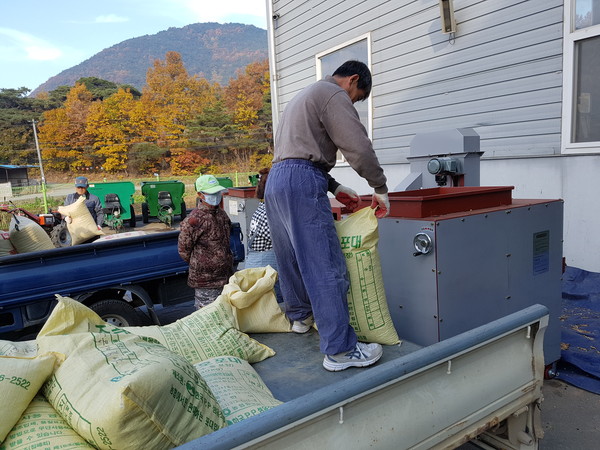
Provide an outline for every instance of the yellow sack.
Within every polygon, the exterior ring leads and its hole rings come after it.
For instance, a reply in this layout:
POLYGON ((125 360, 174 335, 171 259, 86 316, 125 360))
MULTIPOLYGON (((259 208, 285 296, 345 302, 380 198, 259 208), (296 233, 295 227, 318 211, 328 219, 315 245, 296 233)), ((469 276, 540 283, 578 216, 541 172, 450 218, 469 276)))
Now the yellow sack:
POLYGON ((40 225, 29 218, 20 216, 17 217, 13 216, 9 226, 9 238, 11 243, 18 253, 26 253, 51 249, 54 249, 55 247, 50 238, 40 225))
POLYGON ((8 341, 0 341, 0 347, 4 353, 0 357, 0 397, 2 401, 2 409, 0 423, 0 442, 2 442, 13 427, 19 420, 21 416, 39 390, 54 370, 57 355, 50 353, 37 356, 37 349, 34 350, 30 343, 21 347, 8 341))
POLYGON ((56 351, 68 355, 76 348, 79 342, 79 334, 97 330, 96 326, 100 326, 106 324, 96 313, 86 306, 79 302, 68 297, 64 297, 57 294, 56 296, 58 303, 54 308, 44 325, 38 334, 36 340, 41 352, 48 351, 56 351))
POLYGON ((254 368, 247 362, 235 357, 227 356, 214 358, 195 364, 194 367, 206 382, 218 401, 228 425, 235 423, 282 404, 279 400, 275 399, 254 368))
POLYGON ((275 354, 273 350, 239 331, 236 327, 231 305, 220 297, 211 304, 171 324, 163 326, 127 327, 121 328, 112 326, 105 322, 93 311, 84 305, 70 298, 56 295, 59 302, 38 334, 38 343, 43 350, 53 349, 68 354, 78 344, 78 333, 87 332, 99 332, 126 333, 153 338, 175 353, 184 357, 192 364, 217 356, 230 355, 239 357, 253 363, 261 361, 275 354), (52 343, 54 336, 59 336, 59 342, 52 343))
POLYGON ((357 334, 360 341, 373 342, 389 345, 399 344, 400 340, 389 313, 383 281, 379 256, 377 248, 378 240, 378 221, 374 214, 374 210, 368 207, 356 212, 336 223, 336 229, 345 258, 350 279, 350 289, 348 297, 350 316, 350 322, 357 334))
POLYGON ((83 304, 70 298, 55 294, 58 302, 38 334, 38 337, 44 336, 65 335, 93 331, 92 325, 106 324, 95 312, 83 304))
POLYGON ((42 395, 36 395, 31 402, 19 420, 9 433, 2 444, 1 449, 12 450, 63 449, 94 449, 82 437, 77 434, 42 395))
MULTIPOLYGON (((225 420, 216 400, 207 385, 190 363, 152 339, 125 333, 92 333, 88 332, 67 336, 77 338, 77 345, 44 385, 43 394, 57 411, 79 435, 95 447, 103 449, 169 449, 214 431, 226 425, 225 420)), ((48 336, 37 339, 59 345, 60 336, 48 336)))
POLYGON ((291 331, 291 324, 279 306, 274 291, 274 286, 277 279, 277 272, 270 266, 255 268, 250 268, 238 271, 231 276, 228 283, 224 287, 221 295, 233 306, 233 311, 239 330, 249 333, 285 332, 291 331))
POLYGON ((67 206, 59 206, 58 211, 64 216, 71 216, 71 223, 67 223, 67 227, 72 239, 72 245, 77 245, 90 239, 95 236, 105 234, 100 230, 99 230, 90 212, 85 204, 85 196, 80 196, 75 202, 67 206))
POLYGON ((155 339, 174 352, 184 357, 192 364, 218 356, 230 355, 235 356, 253 363, 261 361, 275 354, 272 349, 251 338, 237 329, 232 306, 220 295, 214 302, 187 316, 182 318, 171 324, 163 326, 127 327, 123 329, 134 334, 150 337, 155 339))

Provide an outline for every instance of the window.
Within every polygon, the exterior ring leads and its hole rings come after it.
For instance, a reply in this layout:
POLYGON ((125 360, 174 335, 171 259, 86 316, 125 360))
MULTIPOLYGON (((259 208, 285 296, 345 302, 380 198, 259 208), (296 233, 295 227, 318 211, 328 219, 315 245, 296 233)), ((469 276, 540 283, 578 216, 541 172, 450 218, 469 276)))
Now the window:
MULTIPOLYGON (((316 68, 317 80, 321 79, 327 75, 332 75, 335 70, 344 62, 350 60, 357 60, 366 64, 371 69, 370 50, 370 35, 364 35, 356 39, 316 55, 316 68)), ((372 118, 371 111, 373 90, 368 99, 362 102, 356 102, 354 105, 358 112, 361 121, 365 127, 370 137, 372 132, 372 118)), ((341 152, 338 152, 338 161, 344 161, 341 152)))
POLYGON ((566 153, 595 152, 600 151, 600 83, 597 75, 600 71, 600 0, 566 0, 565 5, 565 39, 564 56, 565 66, 563 106, 563 146, 566 153))

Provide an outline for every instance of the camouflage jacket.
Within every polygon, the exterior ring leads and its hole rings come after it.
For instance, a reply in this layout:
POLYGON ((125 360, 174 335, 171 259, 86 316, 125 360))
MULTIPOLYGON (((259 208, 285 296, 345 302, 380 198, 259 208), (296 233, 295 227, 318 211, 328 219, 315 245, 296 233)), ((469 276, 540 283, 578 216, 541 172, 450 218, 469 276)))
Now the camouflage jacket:
POLYGON ((183 260, 189 263, 188 285, 193 288, 218 288, 224 286, 233 272, 233 256, 230 249, 230 242, 231 222, 226 213, 220 208, 212 209, 202 204, 195 209, 181 222, 178 243, 178 251, 183 260))

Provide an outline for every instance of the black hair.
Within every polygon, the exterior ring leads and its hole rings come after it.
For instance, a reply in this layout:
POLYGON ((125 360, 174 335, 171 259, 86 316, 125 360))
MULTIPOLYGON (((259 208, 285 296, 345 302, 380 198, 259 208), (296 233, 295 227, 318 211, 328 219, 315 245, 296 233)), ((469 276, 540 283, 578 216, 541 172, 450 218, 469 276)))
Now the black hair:
POLYGON ((355 74, 359 76, 357 87, 365 93, 365 96, 363 100, 368 98, 370 94, 372 86, 372 78, 371 73, 366 64, 356 60, 350 60, 345 62, 339 67, 335 71, 332 76, 349 77, 355 74))
POLYGON ((269 168, 264 168, 259 171, 259 181, 256 190, 256 198, 262 200, 264 199, 264 195, 268 174, 270 170, 269 168))

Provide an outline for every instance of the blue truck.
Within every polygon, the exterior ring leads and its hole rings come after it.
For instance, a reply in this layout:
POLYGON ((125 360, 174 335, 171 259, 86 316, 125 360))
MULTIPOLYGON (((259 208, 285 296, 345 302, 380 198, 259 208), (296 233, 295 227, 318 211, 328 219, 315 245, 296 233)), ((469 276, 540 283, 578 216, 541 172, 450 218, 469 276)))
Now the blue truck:
POLYGON ((96 242, 75 246, 0 257, 0 339, 16 340, 33 337, 45 321, 55 304, 55 294, 65 295, 80 301, 95 311, 106 320, 118 326, 160 324, 153 307, 158 304, 168 306, 193 299, 193 291, 186 284, 188 266, 177 253, 178 230, 96 242))

